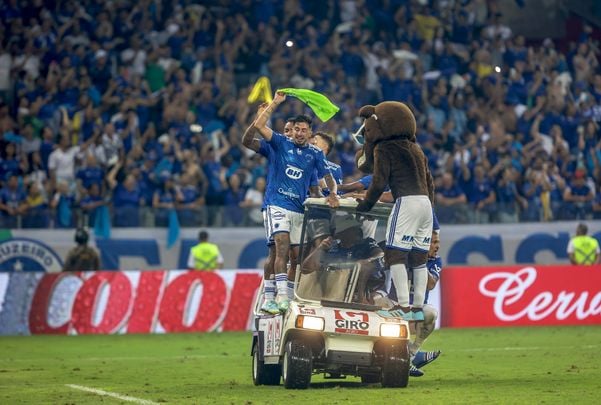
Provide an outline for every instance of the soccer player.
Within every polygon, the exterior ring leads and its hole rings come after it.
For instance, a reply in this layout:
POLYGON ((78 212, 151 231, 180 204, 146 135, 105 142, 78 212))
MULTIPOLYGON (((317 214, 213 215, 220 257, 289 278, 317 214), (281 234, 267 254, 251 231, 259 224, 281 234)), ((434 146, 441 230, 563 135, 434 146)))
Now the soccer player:
POLYGON ((327 167, 323 152, 307 142, 310 134, 310 123, 296 117, 292 138, 288 139, 284 136, 274 131, 266 125, 269 118, 278 105, 285 101, 286 97, 283 93, 277 92, 271 104, 259 115, 254 125, 262 137, 271 147, 273 151, 273 157, 269 162, 269 178, 265 195, 267 210, 268 233, 272 235, 275 242, 276 256, 274 267, 277 294, 276 301, 281 312, 286 312, 289 306, 288 287, 288 277, 286 273, 286 265, 288 260, 290 245, 299 245, 304 208, 303 203, 308 193, 312 174, 316 170, 318 177, 323 177, 331 193, 327 198, 329 206, 336 207, 340 204, 336 195, 337 185, 327 167))
MULTIPOLYGON (((420 349, 425 341, 435 329, 435 325, 438 315, 437 309, 428 304, 428 291, 425 298, 423 310, 424 314, 424 322, 416 322, 412 324, 416 330, 411 332, 414 339, 409 345, 409 349, 412 360, 412 367, 410 371, 411 376, 418 377, 424 374, 420 369, 424 366, 435 360, 440 355, 440 351, 435 351, 421 352, 420 349)), ((442 263, 441 258, 438 254, 440 243, 439 235, 440 229, 436 215, 433 215, 433 229, 427 264, 428 274, 427 291, 434 289, 440 279, 440 273, 442 270, 442 263)))
MULTIPOLYGON (((410 371, 410 375, 414 377, 421 377, 425 373, 419 369, 435 360, 440 355, 440 351, 435 351, 421 352, 420 349, 422 345, 435 329, 435 325, 438 315, 436 308, 427 304, 428 298, 428 292, 426 294, 423 310, 424 314, 424 322, 410 322, 411 334, 413 340, 409 345, 409 349, 412 361, 410 371)), ((378 305, 384 307, 388 307, 392 305, 396 299, 396 292, 389 285, 387 274, 382 274, 389 271, 374 273, 368 283, 368 290, 369 292, 368 303, 378 305)), ((442 269, 442 263, 438 251, 440 243, 439 238, 440 228, 435 215, 433 222, 434 222, 427 264, 428 274, 427 291, 434 289, 440 278, 440 273, 442 269)))
MULTIPOLYGON (((342 184, 342 173, 341 166, 327 159, 327 157, 330 153, 334 145, 334 139, 333 135, 324 132, 318 131, 313 134, 310 139, 310 142, 322 151, 326 157, 326 164, 338 186, 338 191, 341 192, 340 187, 342 184)), ((322 191, 326 197, 329 193, 329 190, 325 187, 325 183, 319 185, 322 186, 322 191)))
MULTIPOLYGON (((279 313, 279 309, 275 301, 276 289, 274 269, 274 264, 276 256, 275 251, 275 244, 273 238, 269 232, 269 228, 267 220, 265 198, 263 202, 262 210, 268 250, 268 255, 264 263, 264 300, 261 306, 262 311, 268 313, 275 314, 279 313)), ((245 147, 260 154, 269 160, 273 157, 272 149, 265 140, 254 137, 256 130, 253 122, 246 130, 243 135, 242 142, 245 147)), ((284 135, 289 138, 292 136, 292 132, 294 125, 294 118, 292 117, 287 119, 284 128, 284 135)), ((264 103, 259 106, 257 117, 267 108, 268 103, 264 103)))

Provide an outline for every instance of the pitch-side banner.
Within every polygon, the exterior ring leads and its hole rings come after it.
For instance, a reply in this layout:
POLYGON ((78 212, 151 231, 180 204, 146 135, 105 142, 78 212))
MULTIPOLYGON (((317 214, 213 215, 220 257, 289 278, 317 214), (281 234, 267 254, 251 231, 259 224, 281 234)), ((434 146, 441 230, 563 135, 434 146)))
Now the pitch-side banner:
MULTIPOLYGON (((44 273, 40 272, 0 273, 0 335, 61 334, 106 334, 235 331, 249 330, 252 326, 253 304, 261 283, 263 270, 223 270, 212 272, 205 272, 181 270, 158 271, 113 271, 77 273, 44 273)), ((430 304, 440 310, 440 294, 438 287, 430 293, 430 304)))
POLYGON ((72 273, 43 273, 39 272, 0 274, 0 335, 150 333, 223 331, 248 330, 252 322, 252 304, 261 282, 262 270, 204 272, 180 270, 158 271, 123 271, 72 273))
POLYGON ((443 312, 442 327, 474 327, 544 325, 568 325, 601 324, 601 266, 507 266, 503 267, 446 267, 441 279, 443 312))

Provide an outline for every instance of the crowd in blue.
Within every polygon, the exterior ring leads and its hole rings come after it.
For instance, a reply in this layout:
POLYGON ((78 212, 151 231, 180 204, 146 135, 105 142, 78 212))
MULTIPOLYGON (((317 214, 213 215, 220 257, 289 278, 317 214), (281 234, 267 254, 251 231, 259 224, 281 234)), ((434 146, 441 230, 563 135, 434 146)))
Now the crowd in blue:
MULTIPOLYGON (((412 106, 418 121, 418 140, 427 155, 436 183, 436 210, 442 223, 541 221, 601 217, 600 159, 601 83, 597 44, 586 24, 578 41, 559 51, 551 38, 533 45, 504 25, 499 1, 358 0, 354 1, 262 0, 214 1, 102 0, 30 1, 6 0, 0 5, 0 227, 69 227, 94 222, 99 207, 110 207, 113 226, 167 226, 169 210, 176 209, 182 225, 236 226, 261 224, 260 208, 266 171, 265 160, 241 146, 242 133, 254 117, 257 106, 247 102, 248 93, 259 76, 267 76, 274 87, 310 88, 325 94, 342 109, 333 119, 315 127, 336 135, 336 146, 328 159, 340 163, 346 182, 360 178, 354 163, 356 146, 349 135, 361 124, 356 115, 360 106, 386 100, 400 100, 412 106)), ((281 130, 286 118, 307 111, 303 103, 286 101, 273 117, 272 127, 281 130)))

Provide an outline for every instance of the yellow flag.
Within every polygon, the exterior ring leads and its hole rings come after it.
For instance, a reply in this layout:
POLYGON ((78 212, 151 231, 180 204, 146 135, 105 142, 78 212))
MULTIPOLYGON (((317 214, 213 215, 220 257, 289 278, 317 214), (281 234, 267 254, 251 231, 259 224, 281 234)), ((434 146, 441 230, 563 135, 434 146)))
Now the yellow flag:
POLYGON ((266 77, 262 75, 257 81, 253 87, 247 99, 248 103, 253 103, 257 101, 264 101, 269 103, 273 100, 272 95, 270 80, 266 77))

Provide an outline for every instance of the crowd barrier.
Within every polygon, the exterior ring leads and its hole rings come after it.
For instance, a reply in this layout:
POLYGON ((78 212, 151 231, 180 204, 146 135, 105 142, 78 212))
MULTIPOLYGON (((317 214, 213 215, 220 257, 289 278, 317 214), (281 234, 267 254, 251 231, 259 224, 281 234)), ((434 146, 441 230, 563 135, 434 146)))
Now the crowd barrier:
MULTIPOLYGON (((110 334, 233 331, 251 330, 252 325, 252 306, 261 282, 262 270, 222 270, 211 272, 180 270, 151 271, 111 271, 76 273, 13 272, 0 274, 0 335, 61 334, 110 334)), ((430 293, 430 303, 439 310, 442 327, 495 327, 500 326, 601 324, 601 267, 553 266, 505 266, 476 268, 452 267, 443 270, 440 286, 430 293)))
MULTIPOLYGON (((568 263, 566 247, 576 228, 577 222, 557 222, 551 223, 505 224, 492 226, 484 225, 443 225, 440 252, 444 265, 467 265, 558 264, 568 263)), ((130 228, 126 229, 113 229, 109 239, 91 239, 91 244, 99 250, 103 270, 126 269, 161 269, 186 268, 189 250, 197 241, 198 229, 182 228, 177 242, 171 247, 167 247, 167 230, 163 228, 130 228)), ((17 271, 26 270, 55 272, 60 270, 68 251, 74 246, 72 230, 13 230, 0 234, 0 271, 17 271)), ((267 253, 263 228, 209 228, 210 241, 218 244, 224 254, 225 268, 246 269, 261 268, 267 253)), ((589 221, 589 233, 601 240, 601 222, 589 221)), ((385 224, 379 224, 377 239, 383 241, 385 224)))

